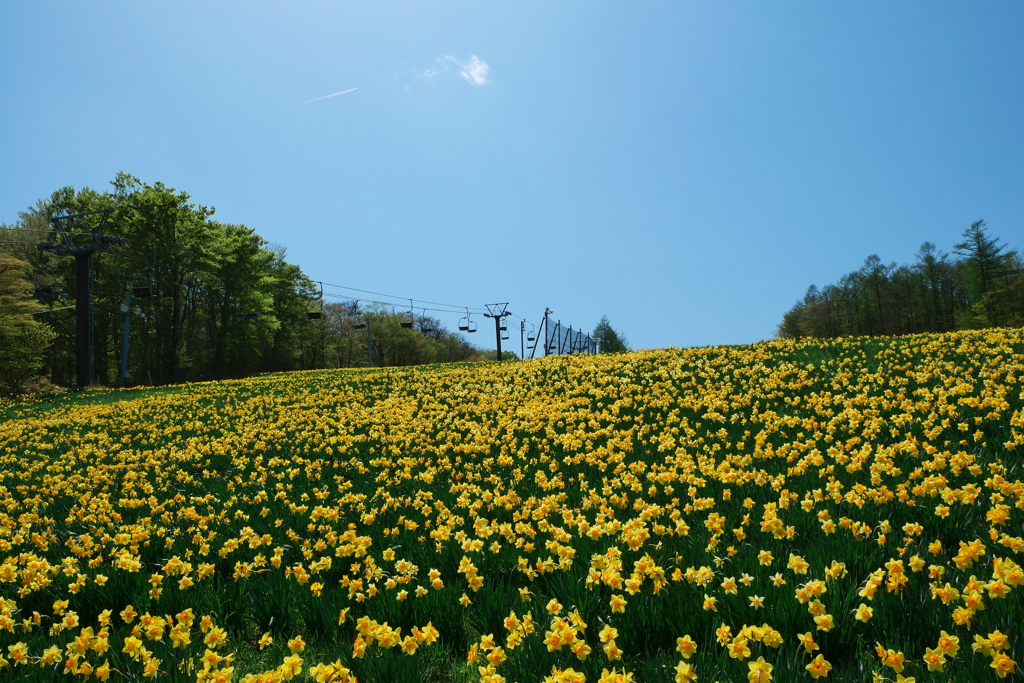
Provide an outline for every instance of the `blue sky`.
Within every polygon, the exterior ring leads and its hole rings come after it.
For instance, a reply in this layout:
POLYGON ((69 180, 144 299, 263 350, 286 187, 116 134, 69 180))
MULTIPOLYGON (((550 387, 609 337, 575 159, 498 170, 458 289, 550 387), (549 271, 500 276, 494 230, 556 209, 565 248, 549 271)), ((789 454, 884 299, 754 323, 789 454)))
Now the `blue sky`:
MULTIPOLYGON (((189 192, 223 221, 243 223, 278 245, 314 280, 468 307, 507 300, 513 312, 536 323, 547 305, 563 323, 591 329, 603 314, 637 348, 752 342, 772 336, 782 315, 810 285, 833 282, 875 252, 887 261, 908 262, 925 239, 948 251, 971 222, 981 219, 1010 246, 1024 249, 1024 3, 1012 2, 597 2, 590 0, 495 2, 61 2, 42 0, 0 5, 0 146, 5 164, 0 189, 0 222, 14 222, 20 212, 63 185, 104 189, 119 170, 189 192)), ((493 346, 492 335, 477 333, 474 342, 493 346)), ((443 319, 454 330, 458 315, 443 319)))

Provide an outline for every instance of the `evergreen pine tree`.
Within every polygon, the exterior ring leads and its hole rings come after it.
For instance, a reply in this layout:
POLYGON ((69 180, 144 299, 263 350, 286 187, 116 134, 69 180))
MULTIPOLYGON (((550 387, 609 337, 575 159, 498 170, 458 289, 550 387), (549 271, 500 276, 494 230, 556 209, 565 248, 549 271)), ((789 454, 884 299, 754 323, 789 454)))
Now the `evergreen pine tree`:
POLYGON ((597 325, 592 335, 593 339, 597 342, 600 353, 614 353, 628 351, 629 349, 626 339, 614 330, 611 326, 607 316, 603 316, 597 325))
POLYGON ((1000 243, 998 239, 987 234, 984 221, 979 220, 964 231, 964 241, 954 245, 955 252, 963 258, 963 262, 966 272, 966 283, 973 314, 977 317, 978 312, 983 314, 982 327, 1000 324, 1002 316, 1002 307, 999 297, 991 295, 1007 286, 1014 272, 1016 252, 1006 250, 1005 245, 1000 243))

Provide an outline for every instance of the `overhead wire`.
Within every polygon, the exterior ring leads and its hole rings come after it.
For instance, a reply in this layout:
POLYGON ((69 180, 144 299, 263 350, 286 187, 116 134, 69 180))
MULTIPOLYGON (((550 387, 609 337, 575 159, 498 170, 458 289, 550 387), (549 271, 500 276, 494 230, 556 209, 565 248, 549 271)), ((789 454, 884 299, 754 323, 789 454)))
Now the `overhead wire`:
MULTIPOLYGON (((425 308, 421 306, 410 306, 415 309, 454 314, 462 314, 470 311, 483 313, 486 309, 418 299, 414 297, 405 297, 345 286, 316 280, 311 280, 322 287, 329 287, 395 299, 403 303, 407 301, 414 303, 426 304, 434 306, 443 306, 447 308, 425 308)), ((233 279, 254 285, 255 281, 247 280, 233 276, 216 273, 196 268, 181 267, 185 272, 206 275, 220 279, 233 279)), ((164 262, 129 256, 113 252, 106 252, 112 255, 129 260, 166 267, 174 267, 164 262)), ((357 297, 356 300, 390 306, 397 306, 397 302, 376 300, 357 297)), ((341 294, 323 294, 339 300, 347 300, 341 294)), ((152 246, 162 247, 148 243, 143 243, 152 246)))
MULTIPOLYGON (((403 297, 349 287, 318 281, 312 281, 324 287, 333 287, 344 290, 369 294, 397 299, 401 302, 409 301, 412 303, 429 304, 429 306, 412 306, 411 309, 427 312, 461 315, 474 312, 479 313, 487 312, 482 308, 461 306, 407 297, 403 297), (443 306, 447 308, 436 308, 431 306, 443 306)), ((115 257, 123 260, 140 263, 153 267, 172 268, 173 264, 111 251, 106 251, 102 255, 115 257)), ((182 271, 192 274, 210 276, 221 280, 228 279, 242 282, 256 285, 257 281, 244 279, 237 276, 226 275, 189 267, 180 267, 182 271)), ((395 302, 357 297, 355 301, 395 307, 399 304, 395 302)), ((341 301, 354 299, 340 294, 324 293, 323 297, 341 301)), ((11 245, 34 246, 36 242, 25 242, 3 241, 0 245, 11 245)), ((510 312, 511 315, 532 325, 534 323, 510 312)))
MULTIPOLYGON (((462 315, 468 310, 480 312, 485 309, 433 302, 407 297, 400 297, 379 293, 373 293, 374 295, 395 298, 404 301, 433 304, 437 306, 447 306, 447 308, 438 308, 418 306, 413 306, 413 310, 427 311, 439 313, 462 315)), ((256 281, 246 280, 240 277, 220 274, 195 268, 181 267, 183 271, 188 273, 206 275, 222 280, 231 279, 249 284, 256 284, 256 281)), ((105 254, 131 261, 142 263, 153 266, 172 267, 172 264, 113 252, 105 252, 105 254)), ((357 302, 371 303, 395 307, 396 302, 362 298, 355 298, 357 302)), ((311 281, 324 287, 329 286, 352 291, 371 293, 367 290, 362 290, 319 281, 311 281)), ((352 298, 343 296, 341 294, 323 293, 324 298, 330 298, 340 301, 352 300, 352 298)))
MULTIPOLYGON (((15 232, 54 235, 59 237, 60 233, 56 230, 45 230, 15 227, 0 227, 0 230, 5 230, 13 233, 15 232)), ((92 235, 92 233, 71 231, 69 231, 63 234, 72 235, 92 235)))
POLYGON ((419 302, 425 304, 441 306, 463 310, 470 310, 482 313, 486 312, 486 309, 474 307, 468 307, 460 305, 431 301, 417 299, 413 297, 409 297, 394 295, 329 283, 321 281, 317 281, 321 286, 330 287, 390 298, 397 299, 401 301, 419 302))
MULTIPOLYGON (((323 298, 329 298, 340 301, 350 301, 372 303, 393 307, 396 305, 392 302, 389 302, 363 298, 353 299, 336 294, 325 293, 323 298)), ((461 315, 465 312, 462 310, 450 310, 416 306, 412 310, 426 312, 426 311, 461 315)))
MULTIPOLYGON (((314 280, 320 287, 321 298, 330 297, 337 300, 353 300, 338 294, 323 294, 323 288, 327 287, 392 299, 402 302, 409 301, 411 309, 418 309, 424 312, 431 312, 462 315, 464 311, 467 317, 473 312, 483 314, 487 312, 485 308, 464 306, 395 295, 314 280), (442 306, 446 308, 431 308, 413 305, 416 303, 432 306, 442 306)), ((175 266, 156 260, 156 249, 165 250, 163 245, 124 238, 126 242, 155 248, 152 260, 110 252, 105 252, 126 260, 147 264, 154 268, 159 265, 168 269, 175 266)), ((206 275, 222 280, 231 279, 249 284, 256 284, 256 281, 211 272, 199 269, 177 266, 187 273, 206 275)), ((384 301, 357 297, 355 301, 394 307, 398 305, 395 301, 384 301)), ((52 235, 56 235, 59 231, 18 228, 4 228, 10 230, 52 235)), ((509 311, 509 315, 531 326, 533 332, 540 330, 540 325, 509 311)), ((0 242, 2 244, 32 245, 36 243, 26 242, 0 242)), ((89 235, 92 233, 67 231, 65 235, 89 235)))
MULTIPOLYGON (((387 301, 355 297, 356 302, 372 303, 387 306, 398 306, 398 302, 410 302, 411 309, 449 314, 469 314, 474 312, 480 314, 486 313, 486 309, 478 307, 460 305, 389 294, 322 281, 312 280, 322 287, 326 287, 397 300, 387 301), (427 306, 415 306, 416 302, 427 306), (433 306, 441 306, 446 308, 433 308, 433 306)), ((233 280, 255 285, 255 280, 248 280, 235 276, 216 273, 192 267, 178 266, 182 271, 193 274, 210 276, 222 280, 233 280)), ((171 268, 175 265, 153 259, 143 258, 110 251, 104 253, 122 259, 145 264, 155 267, 171 268)), ((532 321, 509 311, 510 316, 530 325, 535 330, 539 329, 538 325, 532 321)), ((162 245, 125 238, 130 243, 164 249, 162 245)), ((352 300, 352 298, 337 294, 323 293, 322 297, 329 297, 336 300, 352 300)), ((35 242, 19 242, 7 241, 0 244, 11 245, 35 245, 35 242)), ((52 234, 56 231, 19 229, 23 232, 52 234)), ((90 234, 88 233, 67 233, 71 234, 90 234)))
MULTIPOLYGON (((192 267, 180 267, 186 273, 205 275, 223 280, 227 279, 244 282, 248 284, 255 284, 256 281, 243 279, 237 276, 220 274, 192 267)), ((467 308, 455 305, 432 302, 412 298, 411 302, 432 303, 439 306, 448 306, 444 309, 434 308, 426 308, 414 305, 414 309, 445 313, 463 314, 467 308)), ((122 254, 115 252, 105 252, 105 254, 131 261, 168 268, 174 265, 163 262, 122 254)), ((330 286, 355 291, 371 293, 366 290, 360 290, 318 281, 311 281, 322 286, 330 286)), ((395 302, 358 298, 357 300, 389 306, 396 306, 395 302)), ((341 300, 348 300, 350 299, 339 294, 325 293, 323 296, 341 300)), ((386 296, 399 299, 403 301, 410 301, 410 297, 400 297, 378 293, 372 293, 377 296, 386 296)))
MULTIPOLYGON (((454 313, 472 312, 487 313, 484 308, 432 301, 356 288, 322 281, 313 280, 322 287, 328 287, 393 299, 404 302, 426 304, 432 306, 440 306, 458 310, 451 311, 439 309, 430 309, 436 311, 454 313)), ((152 262, 153 266, 160 265, 167 267, 173 267, 172 265, 152 259, 144 259, 108 252, 121 258, 148 263, 152 262)), ((154 247, 162 250, 166 248, 161 245, 124 238, 129 243, 154 247)), ((224 275, 193 268, 184 269, 199 274, 204 274, 223 279, 224 275)), ((57 234, 56 230, 19 229, 19 230, 44 234, 57 234)), ((395 305, 394 302, 373 301, 373 303, 380 303, 386 305, 395 305)), ((69 232, 65 234, 88 235, 91 233, 78 232, 74 233, 69 232)), ((29 245, 34 243, 24 242, 19 244, 29 245)), ((359 298, 359 300, 369 301, 371 300, 359 298)), ((412 308, 423 308, 417 305, 412 308)))

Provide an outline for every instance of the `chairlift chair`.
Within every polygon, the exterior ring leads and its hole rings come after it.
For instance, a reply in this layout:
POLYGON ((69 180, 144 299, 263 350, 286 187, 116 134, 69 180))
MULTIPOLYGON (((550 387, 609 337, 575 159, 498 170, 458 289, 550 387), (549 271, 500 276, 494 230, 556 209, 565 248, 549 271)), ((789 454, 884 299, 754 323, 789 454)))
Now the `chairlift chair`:
POLYGON ((463 332, 473 333, 477 331, 477 324, 472 320, 467 307, 467 315, 459 321, 458 329, 463 332))
POLYGON ((413 301, 410 298, 410 309, 408 312, 408 319, 404 319, 400 321, 401 328, 410 329, 413 327, 415 318, 413 309, 412 305, 413 301))
POLYGON ((307 311, 307 318, 313 320, 323 318, 323 286, 321 282, 318 300, 315 300, 318 306, 318 310, 311 311, 307 311))
POLYGON ((425 334, 429 334, 434 332, 435 330, 431 323, 426 321, 430 320, 429 319, 426 314, 426 309, 423 309, 423 315, 421 319, 421 324, 420 331, 425 334))
MULTIPOLYGON (((158 303, 161 301, 161 297, 159 287, 158 289, 155 275, 151 274, 149 283, 148 288, 149 291, 148 296, 158 303)), ((147 287, 143 286, 142 289, 147 289, 147 287)))

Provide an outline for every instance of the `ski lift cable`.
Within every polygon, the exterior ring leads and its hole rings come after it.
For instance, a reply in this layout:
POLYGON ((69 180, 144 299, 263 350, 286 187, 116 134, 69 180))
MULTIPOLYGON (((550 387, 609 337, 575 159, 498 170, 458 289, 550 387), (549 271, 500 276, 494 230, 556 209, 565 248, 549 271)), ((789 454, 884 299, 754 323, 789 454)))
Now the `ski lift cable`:
MULTIPOLYGON (((456 310, 442 309, 426 307, 420 310, 442 313, 457 313, 461 315, 462 311, 456 310)), ((339 301, 351 301, 352 299, 339 294, 324 293, 324 297, 339 301)), ((362 299, 362 298, 357 301, 378 304, 388 306, 392 306, 393 302, 370 299, 362 299)))
MULTIPOLYGON (((486 311, 482 308, 465 306, 434 301, 424 300, 361 289, 320 281, 316 281, 323 287, 330 287, 395 299, 408 300, 412 303, 416 302, 436 306, 470 310, 481 313, 486 311)), ((114 255, 127 260, 150 263, 166 267, 173 267, 173 265, 155 259, 151 260, 115 253, 114 255)), ((228 279, 223 275, 193 268, 183 268, 181 269, 198 274, 209 275, 223 279, 228 279)), ((158 249, 167 249, 163 245, 124 238, 127 242, 139 245, 154 247, 158 249)), ((16 229, 22 232, 31 232, 45 234, 52 234, 54 230, 16 229)), ((33 245, 36 243, 24 242, 0 242, 0 244, 19 245, 33 245)), ((68 232, 69 235, 87 235, 91 233, 77 232, 68 232)), ((390 303, 388 302, 375 302, 379 303, 390 303)), ((12 230, 16 228, 5 228, 12 230)), ((440 309, 430 309, 435 311, 440 309)), ((519 316, 513 316, 521 319, 519 316)))
MULTIPOLYGON (((404 297, 354 288, 321 281, 316 281, 320 286, 319 298, 322 302, 325 297, 341 300, 348 300, 340 295, 323 293, 324 286, 398 299, 407 299, 410 303, 410 312, 414 318, 414 302, 423 303, 454 308, 456 305, 404 297)), ((129 261, 148 264, 152 269, 158 266, 165 267, 173 267, 173 265, 159 261, 154 257, 152 260, 114 252, 110 255, 129 261)), ((472 333, 477 331, 478 327, 471 317, 471 311, 482 312, 486 309, 462 306, 466 313, 465 324, 460 319, 459 330, 472 333)), ((251 285, 256 282, 199 269, 185 267, 180 270, 190 273, 211 276, 221 280, 229 280, 244 281, 251 285)), ((446 308, 439 308, 423 307, 421 309, 425 315, 427 311, 450 314, 463 312, 446 308)), ((35 246, 35 242, 15 242, 0 242, 0 244, 35 246)), ((393 305, 393 302, 363 299, 363 301, 384 305, 393 305)), ((152 243, 134 242, 138 244, 158 248, 162 246, 152 243)), ((524 321, 535 327, 533 323, 513 313, 508 313, 514 317, 524 321)), ((507 331, 503 338, 508 339, 507 331)))
MULTIPOLYGON (((55 235, 58 231, 54 229, 48 230, 25 228, 14 226, 0 227, 0 231, 7 231, 13 233, 28 233, 48 235, 55 235)), ((138 245, 156 247, 163 249, 166 247, 154 243, 122 237, 126 242, 138 245)), ((92 236, 93 233, 77 231, 69 231, 65 234, 75 236, 92 236)))
POLYGON ((9 246, 36 246, 39 242, 32 242, 10 241, 0 241, 0 245, 9 246))
MULTIPOLYGON (((383 305, 392 307, 395 305, 394 302, 365 298, 361 298, 355 299, 341 294, 324 292, 324 297, 339 301, 350 301, 355 300, 363 302, 383 305)), ((461 310, 457 310, 427 307, 416 307, 422 310, 443 313, 455 313, 462 314, 465 308, 464 306, 461 310)))
MULTIPOLYGON (((410 299, 410 297, 394 295, 344 286, 330 283, 323 282, 324 287, 332 287, 352 291, 395 299, 406 300, 419 303, 463 309, 468 307, 459 305, 451 304, 440 302, 416 299, 410 299)), ((479 312, 484 312, 482 308, 469 307, 473 310, 479 312)))
MULTIPOLYGON (((411 305, 414 302, 436 306, 470 310, 482 313, 486 309, 412 298, 350 287, 321 281, 316 281, 323 287, 330 287, 394 299, 409 300, 411 305)), ((173 267, 173 264, 166 263, 155 259, 144 259, 114 252, 112 255, 127 260, 148 263, 154 266, 173 267)), ((194 268, 181 268, 181 270, 198 274, 208 275, 222 279, 232 279, 231 277, 194 268)), ((127 242, 161 249, 165 249, 164 245, 133 240, 125 238, 127 242)), ((8 245, 35 246, 35 242, 4 241, 0 244, 8 245)), ((46 234, 53 234, 52 230, 48 231, 29 229, 18 229, 23 232, 32 232, 46 234)), ((462 312, 460 311, 442 311, 442 309, 429 309, 434 311, 449 312, 462 312)), ((86 235, 90 233, 68 232, 67 234, 74 234, 86 235)), ((393 302, 374 301, 374 303, 388 304, 393 302)))
MULTIPOLYGON (((441 313, 461 313, 465 311, 468 315, 471 311, 482 313, 485 309, 405 297, 344 286, 332 283, 317 281, 322 287, 329 287, 397 299, 409 300, 411 305, 416 302, 438 306, 445 306, 450 308, 441 308, 425 307, 420 310, 441 313), (454 308, 463 310, 450 310, 454 308)), ((109 255, 132 262, 144 263, 153 267, 173 267, 173 264, 119 253, 112 251, 109 255)), ((248 284, 256 284, 256 281, 245 280, 236 276, 230 276, 194 268, 182 267, 181 270, 193 274, 210 276, 223 280, 231 280, 242 281, 248 284)), ((36 242, 2 241, 0 244, 14 246, 34 246, 36 242)), ((508 312, 511 316, 527 323, 536 330, 536 324, 514 313, 508 312)), ((159 248, 163 245, 132 240, 126 240, 137 244, 159 248)), ((341 295, 325 293, 321 296, 339 300, 349 300, 341 295)), ((393 302, 365 299, 360 300, 383 305, 393 305, 393 302)), ((31 230, 22 230, 22 232, 49 233, 53 231, 31 230)), ((86 233, 68 233, 72 234, 88 234, 86 233)))
MULTIPOLYGON (((16 227, 2 227, 0 230, 3 230, 11 232, 45 234, 53 234, 57 232, 56 230, 45 230, 16 227)), ((72 235, 91 235, 91 233, 74 231, 70 231, 65 234, 72 235)))

